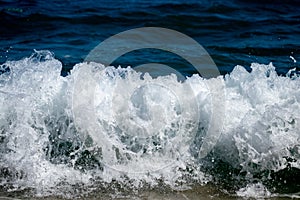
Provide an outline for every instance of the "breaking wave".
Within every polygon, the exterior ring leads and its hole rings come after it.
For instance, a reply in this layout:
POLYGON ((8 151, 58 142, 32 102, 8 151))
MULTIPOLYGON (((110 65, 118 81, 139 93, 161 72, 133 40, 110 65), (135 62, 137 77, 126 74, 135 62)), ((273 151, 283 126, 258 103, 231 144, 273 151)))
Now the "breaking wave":
POLYGON ((96 63, 82 63, 76 64, 70 74, 65 77, 61 76, 62 63, 47 51, 36 51, 32 56, 16 61, 8 61, 0 66, 0 154, 0 183, 5 191, 31 190, 35 195, 62 195, 69 198, 81 191, 88 193, 95 190, 126 190, 163 187, 178 190, 184 190, 200 184, 211 183, 234 194, 248 197, 278 195, 299 193, 300 161, 300 89, 300 79, 296 71, 291 71, 285 76, 279 76, 272 64, 267 65, 252 63, 250 73, 241 66, 236 66, 230 74, 205 80, 196 74, 179 83, 175 75, 164 76, 153 78, 149 75, 139 73, 130 68, 105 67, 96 63), (221 111, 212 109, 212 104, 218 104, 225 114, 218 128, 222 133, 206 156, 200 156, 201 148, 204 144, 213 115, 222 115, 221 111), (89 79, 85 76, 85 72, 92 72, 94 84, 92 99, 85 100, 90 97, 89 79), (217 93, 224 93, 226 98, 211 98, 217 93), (81 90, 75 90, 80 82, 81 90))

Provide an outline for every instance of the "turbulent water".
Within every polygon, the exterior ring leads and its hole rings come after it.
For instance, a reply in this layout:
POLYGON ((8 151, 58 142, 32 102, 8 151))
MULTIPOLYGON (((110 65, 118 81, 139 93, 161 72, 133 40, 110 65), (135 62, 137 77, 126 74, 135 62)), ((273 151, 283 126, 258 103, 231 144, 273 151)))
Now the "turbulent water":
POLYGON ((95 63, 77 63, 67 77, 60 76, 63 64, 47 51, 40 51, 27 58, 16 61, 9 61, 1 65, 0 88, 1 113, 0 118, 1 135, 0 166, 1 171, 0 180, 3 190, 16 191, 29 189, 38 195, 60 194, 65 196, 74 195, 81 190, 85 192, 110 188, 117 191, 162 187, 182 190, 199 184, 214 183, 219 187, 241 195, 256 195, 269 196, 273 194, 290 194, 299 192, 300 160, 299 132, 300 108, 300 79, 296 72, 291 71, 285 76, 278 76, 272 63, 265 65, 252 63, 250 73, 241 66, 236 66, 230 74, 205 80, 196 74, 183 82, 178 82, 176 77, 172 75, 155 78, 135 72, 133 69, 108 67, 95 63), (221 134, 211 152, 204 158, 198 155, 213 115, 218 115, 222 109, 225 113, 223 122, 219 126, 221 134), (84 93, 74 89, 77 81, 84 77, 85 71, 93 71, 96 86, 92 106, 74 103, 78 94, 85 98, 84 93), (90 119, 90 113, 94 113, 96 128, 88 129, 78 119, 78 115, 90 119), (211 94, 224 92, 224 99, 213 99, 211 94), (213 102, 218 102, 221 110, 211 110, 213 102), (197 114, 188 106, 195 102, 197 114), (94 108, 94 112, 90 112, 90 108, 94 108), (208 89, 207 85, 214 86, 208 89))
MULTIPOLYGON (((218 0, 206 1, 156 0, 134 1, 80 0, 47 2, 39 0, 16 1, 10 0, 0 0, 0 196, 61 196, 68 199, 92 193, 121 194, 134 194, 144 191, 175 191, 211 185, 218 190, 224 191, 234 196, 259 198, 277 196, 300 197, 300 103, 299 53, 300 45, 300 3, 295 0, 280 1, 218 0), (123 67, 106 67, 100 63, 83 62, 91 50, 104 40, 123 31, 142 27, 160 27, 175 30, 192 38, 204 47, 217 65, 221 75, 214 78, 204 78, 198 75, 197 69, 178 55, 156 49, 142 49, 127 53, 114 61, 111 65, 123 67), (135 67, 147 63, 158 63, 167 65, 180 75, 154 76, 137 72, 135 67)), ((199 52, 181 45, 176 47, 192 57, 199 52)), ((113 46, 105 49, 109 52, 115 52, 113 46)))

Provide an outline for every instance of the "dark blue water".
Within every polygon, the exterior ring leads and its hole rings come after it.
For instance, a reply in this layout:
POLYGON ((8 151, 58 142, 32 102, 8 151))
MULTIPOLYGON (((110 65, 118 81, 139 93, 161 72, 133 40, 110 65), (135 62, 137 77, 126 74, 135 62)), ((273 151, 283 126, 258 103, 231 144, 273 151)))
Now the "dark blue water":
MULTIPOLYGON (((46 49, 54 52, 56 58, 62 61, 64 66, 63 74, 70 70, 74 64, 83 61, 86 55, 98 44, 110 36, 129 29, 149 26, 170 28, 181 32, 195 39, 207 50, 214 60, 222 73, 230 72, 234 66, 239 64, 248 67, 250 63, 255 62, 267 64, 272 61, 278 72, 284 74, 291 68, 298 67, 290 57, 299 58, 300 35, 300 6, 298 1, 290 0, 285 2, 264 0, 260 1, 237 0, 223 1, 171 1, 163 0, 141 1, 113 1, 54 1, 48 2, 36 0, 24 1, 8 1, 0 1, 0 63, 10 60, 20 59, 31 54, 34 49, 46 49)), ((115 64, 128 65, 134 66, 148 61, 164 62, 164 56, 152 56, 150 52, 145 51, 144 53, 134 53, 118 60, 115 64)), ((195 73, 194 68, 178 60, 176 62, 181 64, 177 69, 182 70, 189 74, 195 73)))
MULTIPOLYGON (((0 192, 7 196, 9 192, 33 190, 33 195, 59 195, 70 198, 77 196, 80 191, 90 192, 96 189, 96 193, 147 189, 178 189, 185 184, 191 187, 210 182, 217 188, 238 196, 262 197, 299 195, 300 159, 300 114, 299 72, 300 50, 300 2, 296 0, 268 0, 252 1, 248 0, 176 1, 167 0, 123 1, 85 1, 81 0, 53 1, 32 0, 20 1, 0 0, 0 192), (195 75, 180 84, 175 77, 148 78, 140 79, 140 75, 130 69, 103 68, 99 65, 81 64, 93 48, 106 39, 120 32, 141 27, 161 27, 176 30, 193 38, 206 49, 217 65, 220 72, 227 75, 218 79, 203 79, 195 75), (84 128, 89 122, 89 102, 78 103, 87 96, 77 88, 88 83, 85 72, 90 68, 94 70, 100 96, 95 95, 95 114, 99 129, 91 129, 87 137, 84 128), (213 115, 219 115, 221 120, 216 123, 221 133, 218 141, 205 158, 198 156, 213 115), (155 135, 141 138, 135 136, 144 131, 155 135), (74 122, 78 116, 85 120, 81 127, 74 122), (284 76, 287 72, 296 67, 296 74, 284 76), (181 124, 187 136, 182 138, 181 124), (174 142, 178 148, 169 149, 174 142), (193 96, 186 95, 193 89, 193 96), (210 94, 222 94, 212 98, 210 94), (209 91, 204 85, 212 86, 209 91), (215 104, 221 106, 213 110, 215 104)), ((161 63, 169 65, 184 75, 190 76, 198 72, 191 64, 178 56, 160 50, 142 49, 125 54, 113 62, 115 66, 136 66, 147 63, 161 63)))

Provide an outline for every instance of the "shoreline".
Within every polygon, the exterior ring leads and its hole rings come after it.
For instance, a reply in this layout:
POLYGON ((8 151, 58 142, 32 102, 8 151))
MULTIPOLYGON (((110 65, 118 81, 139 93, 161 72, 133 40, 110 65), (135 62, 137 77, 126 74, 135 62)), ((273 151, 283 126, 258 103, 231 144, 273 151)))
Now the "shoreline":
POLYGON ((161 191, 156 189, 154 190, 147 190, 139 192, 136 194, 129 194, 123 193, 115 194, 107 192, 96 191, 92 192, 80 197, 65 197, 53 196, 37 197, 28 195, 20 194, 20 192, 0 192, 0 200, 17 200, 21 199, 32 200, 65 200, 69 199, 88 200, 101 200, 114 199, 125 200, 129 199, 142 200, 146 199, 157 200, 208 200, 212 199, 219 200, 249 199, 264 199, 279 200, 298 199, 300 196, 290 195, 280 195, 262 196, 253 197, 249 196, 238 196, 234 194, 230 194, 225 191, 219 189, 211 184, 201 186, 197 186, 191 189, 183 191, 173 191, 169 190, 167 191, 163 190, 161 191))

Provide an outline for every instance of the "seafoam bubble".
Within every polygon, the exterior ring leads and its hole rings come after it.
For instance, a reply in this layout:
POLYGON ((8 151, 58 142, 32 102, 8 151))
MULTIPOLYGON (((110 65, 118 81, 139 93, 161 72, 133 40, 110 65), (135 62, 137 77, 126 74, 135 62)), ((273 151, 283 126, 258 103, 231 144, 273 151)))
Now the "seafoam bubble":
POLYGON ((257 184, 250 184, 245 187, 246 188, 241 188, 238 192, 237 190, 237 195, 242 197, 249 198, 262 199, 271 197, 271 193, 264 185, 260 183, 255 183, 257 184))

